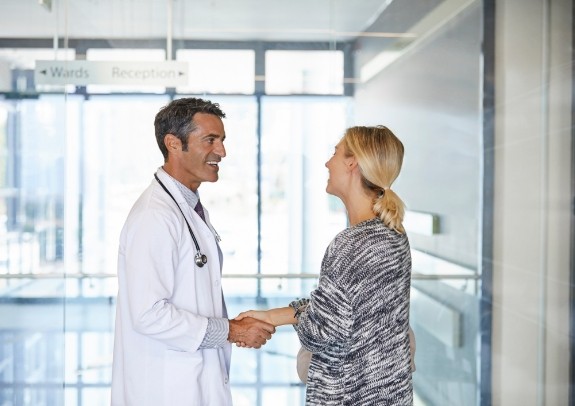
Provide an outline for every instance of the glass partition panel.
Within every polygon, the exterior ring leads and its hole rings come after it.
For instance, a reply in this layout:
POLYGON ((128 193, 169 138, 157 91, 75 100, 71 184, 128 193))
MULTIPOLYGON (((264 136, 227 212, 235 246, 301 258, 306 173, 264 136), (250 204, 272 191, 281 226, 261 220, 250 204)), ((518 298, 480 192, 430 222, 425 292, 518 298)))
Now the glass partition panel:
MULTIPOLYGON (((67 148, 74 149, 74 144, 66 135, 77 126, 78 104, 70 99, 67 104, 61 96, 45 96, 35 100, 7 101, 0 103, 0 120, 2 120, 2 154, 6 159, 2 159, 2 227, 4 260, 0 269, 5 274, 41 274, 57 271, 62 273, 61 262, 65 259, 64 246, 64 227, 67 214, 64 209, 66 198, 65 191, 68 186, 73 197, 75 189, 75 177, 67 174, 69 170, 73 173, 77 168, 75 161, 65 161, 67 148)), ((74 245, 69 248, 73 259, 74 245)))
MULTIPOLYGON (((262 252, 262 274, 319 273, 321 260, 329 242, 346 225, 343 207, 340 200, 326 194, 327 171, 325 164, 350 121, 350 100, 346 98, 303 98, 267 97, 263 104, 261 184, 262 226, 261 244, 262 252)), ((300 282, 295 280, 287 280, 279 284, 264 280, 263 288, 266 295, 293 297, 294 290, 300 282)))
POLYGON ((0 227, 2 231, 0 235, 0 404, 36 405, 43 404, 62 404, 64 373, 63 363, 65 340, 64 298, 66 293, 65 273, 68 266, 73 267, 77 264, 77 243, 66 238, 77 229, 77 222, 71 221, 77 213, 77 186, 75 177, 77 160, 67 159, 67 153, 75 157, 75 143, 68 135, 77 129, 78 105, 76 100, 67 100, 59 94, 30 100, 0 101, 0 155, 4 157, 0 171, 0 227))
POLYGON ((416 338, 417 347, 415 359, 416 371, 413 375, 414 391, 421 405, 473 405, 478 403, 477 388, 479 365, 478 361, 480 336, 479 329, 479 299, 474 292, 477 284, 475 278, 463 279, 418 279, 417 273, 412 280, 410 323, 416 338), (469 287, 469 290, 461 289, 460 286, 469 287))
POLYGON ((84 103, 82 135, 82 207, 81 213, 82 225, 81 237, 82 251, 82 273, 92 274, 97 273, 116 274, 118 241, 122 225, 133 203, 144 189, 149 184, 156 169, 163 164, 163 158, 155 140, 153 121, 156 113, 169 99, 165 96, 124 96, 120 97, 94 96, 84 103))

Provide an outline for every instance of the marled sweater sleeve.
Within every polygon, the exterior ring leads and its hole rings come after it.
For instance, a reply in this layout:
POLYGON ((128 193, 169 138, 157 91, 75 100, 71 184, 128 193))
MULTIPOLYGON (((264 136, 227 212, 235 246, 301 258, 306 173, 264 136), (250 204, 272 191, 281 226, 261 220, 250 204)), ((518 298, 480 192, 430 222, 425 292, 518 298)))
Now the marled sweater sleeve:
POLYGON ((311 293, 309 303, 306 309, 298 318, 298 323, 295 327, 302 345, 311 352, 319 352, 327 346, 335 344, 344 345, 349 339, 353 323, 352 316, 352 311, 348 289, 345 283, 353 265, 352 247, 345 238, 337 236, 328 247, 324 256, 318 287, 311 293))

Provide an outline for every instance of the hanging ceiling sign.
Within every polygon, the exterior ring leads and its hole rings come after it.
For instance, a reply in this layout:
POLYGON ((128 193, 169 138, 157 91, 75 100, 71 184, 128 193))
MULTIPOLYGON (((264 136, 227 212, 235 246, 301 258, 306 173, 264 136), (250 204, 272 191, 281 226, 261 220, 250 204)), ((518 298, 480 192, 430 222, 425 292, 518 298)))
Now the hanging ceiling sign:
POLYGON ((144 85, 173 87, 189 85, 188 62, 165 61, 161 62, 137 62, 87 61, 36 61, 35 74, 35 84, 64 85, 77 85, 82 86, 95 84, 116 85, 144 85))

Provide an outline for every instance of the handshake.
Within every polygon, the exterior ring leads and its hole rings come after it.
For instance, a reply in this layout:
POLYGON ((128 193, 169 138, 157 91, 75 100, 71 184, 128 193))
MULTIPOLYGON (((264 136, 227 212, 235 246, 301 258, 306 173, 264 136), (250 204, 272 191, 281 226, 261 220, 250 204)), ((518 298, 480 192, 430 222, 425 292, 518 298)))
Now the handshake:
POLYGON ((229 320, 229 329, 228 342, 235 343, 238 347, 259 348, 265 344, 269 340, 275 332, 276 324, 272 320, 270 311, 258 311, 250 310, 239 314, 236 318, 229 320))

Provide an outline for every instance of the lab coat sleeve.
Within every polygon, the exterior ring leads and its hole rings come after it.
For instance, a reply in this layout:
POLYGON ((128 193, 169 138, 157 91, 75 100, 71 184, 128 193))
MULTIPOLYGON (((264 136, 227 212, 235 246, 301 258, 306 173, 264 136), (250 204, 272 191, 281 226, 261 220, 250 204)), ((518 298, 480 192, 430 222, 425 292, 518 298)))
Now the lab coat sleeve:
MULTIPOLYGON (((182 225, 182 221, 176 218, 173 213, 157 210, 145 210, 138 213, 132 213, 123 231, 124 249, 123 255, 125 260, 124 275, 118 275, 125 280, 129 311, 134 330, 141 334, 162 342, 175 350, 188 351, 197 351, 207 330, 208 318, 195 314, 191 309, 176 306, 171 300, 178 281, 177 272, 181 256, 183 231, 188 232, 182 225)), ((190 287, 190 295, 196 295, 197 291, 190 287)), ((197 301, 192 299, 189 303, 197 301)))

